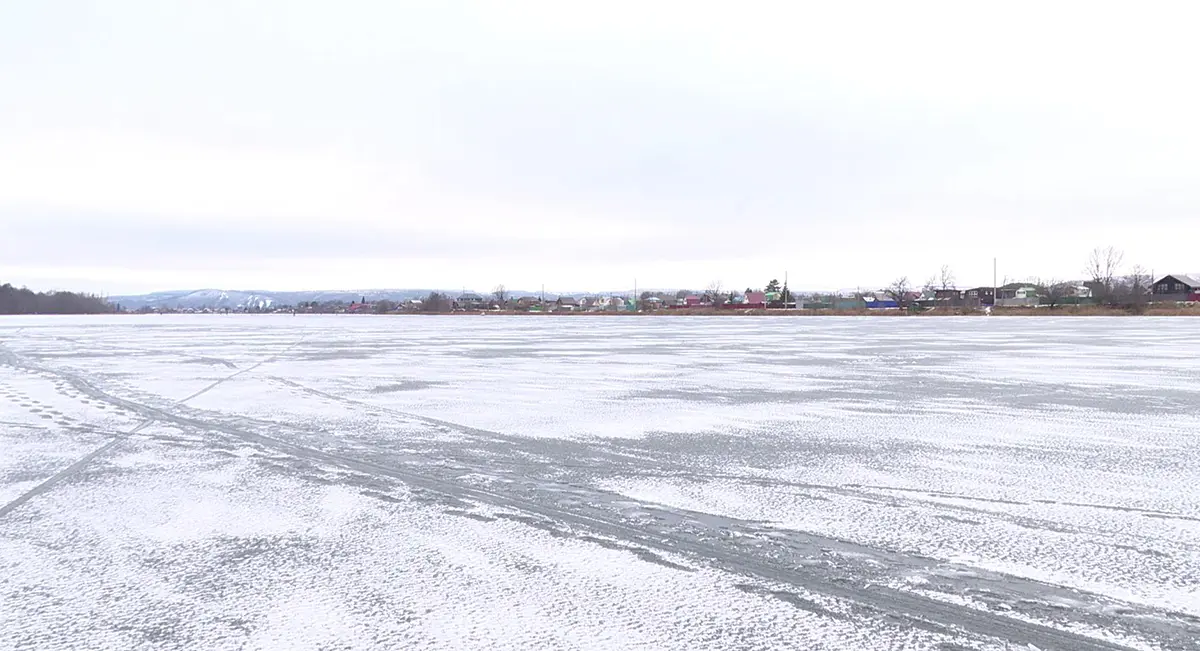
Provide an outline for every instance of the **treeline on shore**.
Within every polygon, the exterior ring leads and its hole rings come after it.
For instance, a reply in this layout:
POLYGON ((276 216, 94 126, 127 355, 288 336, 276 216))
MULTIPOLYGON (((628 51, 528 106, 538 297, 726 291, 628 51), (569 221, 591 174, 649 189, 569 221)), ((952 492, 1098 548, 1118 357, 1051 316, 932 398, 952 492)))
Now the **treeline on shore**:
POLYGON ((100 314, 117 312, 117 308, 102 297, 90 294, 63 291, 43 292, 35 292, 26 288, 18 288, 6 283, 0 286, 0 314, 6 315, 29 314, 100 314))

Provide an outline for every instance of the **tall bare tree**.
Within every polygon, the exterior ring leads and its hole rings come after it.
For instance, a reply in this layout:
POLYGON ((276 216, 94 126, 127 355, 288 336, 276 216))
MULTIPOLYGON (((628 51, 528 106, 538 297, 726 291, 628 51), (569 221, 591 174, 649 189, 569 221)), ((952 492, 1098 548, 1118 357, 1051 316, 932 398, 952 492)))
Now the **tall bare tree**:
POLYGON ((1112 302, 1115 297, 1116 283, 1124 253, 1111 246, 1102 248, 1097 247, 1091 253, 1084 271, 1093 283, 1093 291, 1101 294, 1098 298, 1105 302, 1112 302))
POLYGON ((956 284, 956 278, 950 266, 945 264, 941 267, 939 279, 941 289, 953 289, 956 284))
POLYGON ((499 284, 493 289, 492 293, 493 297, 502 305, 506 302, 508 295, 505 285, 499 284))
POLYGON ((1150 288, 1154 280, 1150 271, 1141 265, 1135 264, 1123 280, 1121 293, 1123 302, 1136 311, 1141 311, 1149 301, 1150 288))
POLYGON ((721 305, 725 303, 727 297, 723 290, 723 284, 719 281, 712 281, 706 290, 705 294, 709 301, 714 305, 721 305))
POLYGON ((910 291, 909 281, 906 275, 892 282, 885 290, 886 295, 896 302, 898 306, 905 307, 908 301, 908 295, 910 291))
POLYGON ((446 294, 438 292, 431 292, 424 300, 422 304, 422 310, 426 312, 447 312, 451 310, 452 306, 451 300, 446 294))

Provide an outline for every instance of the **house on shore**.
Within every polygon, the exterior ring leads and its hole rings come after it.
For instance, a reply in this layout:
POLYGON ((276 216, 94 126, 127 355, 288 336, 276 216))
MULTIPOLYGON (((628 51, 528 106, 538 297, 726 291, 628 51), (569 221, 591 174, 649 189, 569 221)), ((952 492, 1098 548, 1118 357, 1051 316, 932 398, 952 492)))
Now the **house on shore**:
POLYGON ((1039 291, 1037 287, 1027 283, 1013 283, 998 288, 995 300, 995 305, 1003 307, 1035 307, 1039 305, 1040 301, 1039 291))
POLYGON ((895 299, 886 297, 885 298, 881 298, 873 296, 864 296, 863 300, 866 309, 897 309, 901 306, 895 299))
POLYGON ((995 304, 995 287, 979 287, 968 289, 963 292, 963 300, 965 305, 970 307, 991 306, 995 304))
POLYGON ((483 296, 473 292, 465 292, 456 299, 458 308, 464 310, 479 310, 484 309, 488 306, 483 296))
POLYGON ((737 295, 735 294, 727 301, 718 305, 722 309, 730 310, 741 309, 752 309, 759 306, 749 303, 746 295, 737 295))
POLYGON ((768 300, 766 292, 760 291, 751 291, 745 293, 742 301, 736 307, 742 309, 765 309, 768 304, 768 300))
POLYGON ((1155 281, 1152 287, 1151 301, 1159 302, 1200 301, 1200 278, 1181 274, 1172 274, 1155 281))
POLYGON ((626 311, 631 309, 631 303, 626 298, 618 296, 610 296, 604 306, 607 311, 626 311))
POLYGON ((570 312, 579 309, 579 302, 574 297, 566 296, 561 296, 555 301, 556 311, 570 312))
POLYGON ((948 307, 961 307, 964 303, 964 292, 955 288, 943 288, 933 290, 933 302, 935 306, 948 307))

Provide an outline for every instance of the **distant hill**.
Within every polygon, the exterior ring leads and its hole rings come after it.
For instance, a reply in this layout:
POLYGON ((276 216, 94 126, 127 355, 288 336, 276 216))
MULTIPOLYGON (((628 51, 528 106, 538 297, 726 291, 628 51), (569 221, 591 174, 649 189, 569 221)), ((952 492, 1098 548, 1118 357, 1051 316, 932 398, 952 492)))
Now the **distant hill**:
MULTIPOLYGON (((142 308, 197 309, 209 308, 214 309, 266 309, 279 306, 296 305, 302 302, 319 302, 338 301, 349 303, 365 299, 370 302, 382 300, 403 301, 427 296, 431 291, 438 291, 456 298, 463 290, 399 289, 344 290, 281 291, 204 289, 165 291, 139 295, 115 296, 109 297, 108 302, 118 304, 125 310, 134 311, 142 308)), ((537 292, 509 292, 513 295, 535 295, 537 292)))
POLYGON ((127 310, 136 310, 144 307, 177 309, 184 308, 246 308, 250 307, 265 308, 278 304, 275 296, 262 292, 230 291, 212 289, 157 292, 143 295, 109 297, 109 302, 117 304, 127 310))

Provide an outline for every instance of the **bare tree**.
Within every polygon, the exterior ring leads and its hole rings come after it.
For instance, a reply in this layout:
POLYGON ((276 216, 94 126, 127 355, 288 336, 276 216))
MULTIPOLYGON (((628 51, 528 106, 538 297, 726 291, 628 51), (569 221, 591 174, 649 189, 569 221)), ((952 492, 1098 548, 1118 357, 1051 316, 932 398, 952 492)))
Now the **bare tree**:
POLYGON ((941 267, 939 280, 940 284, 940 289, 952 289, 955 287, 956 279, 954 274, 950 266, 945 264, 941 267))
POLYGON ((430 312, 443 312, 450 311, 452 307, 451 301, 446 294, 437 292, 431 292, 424 300, 422 304, 423 311, 430 312))
POLYGON ((1122 301, 1131 308, 1139 312, 1143 310, 1149 299, 1149 294, 1153 278, 1150 272, 1142 266, 1135 264, 1124 278, 1120 292, 1122 301))
POLYGON ((939 288, 939 280, 937 276, 932 276, 928 278, 923 286, 923 290, 931 293, 939 288))
POLYGON ((705 295, 710 303, 714 305, 721 305, 725 303, 727 298, 723 290, 723 284, 719 281, 713 281, 706 290, 705 295))
POLYGON ((1123 258, 1123 253, 1111 246, 1103 248, 1097 248, 1092 251, 1084 271, 1093 283, 1093 292, 1101 294, 1097 298, 1105 302, 1113 302, 1116 285, 1116 281, 1123 258))
POLYGON ((885 293, 901 307, 905 307, 908 300, 908 295, 910 290, 909 281, 906 275, 897 279, 885 289, 885 293))
POLYGON ((508 295, 505 285, 499 284, 493 289, 492 294, 496 301, 502 305, 506 302, 508 295))

